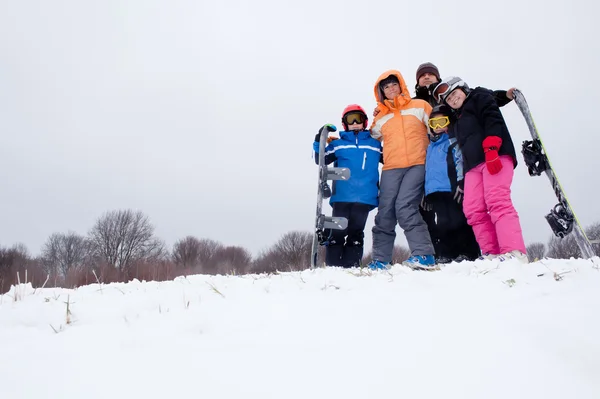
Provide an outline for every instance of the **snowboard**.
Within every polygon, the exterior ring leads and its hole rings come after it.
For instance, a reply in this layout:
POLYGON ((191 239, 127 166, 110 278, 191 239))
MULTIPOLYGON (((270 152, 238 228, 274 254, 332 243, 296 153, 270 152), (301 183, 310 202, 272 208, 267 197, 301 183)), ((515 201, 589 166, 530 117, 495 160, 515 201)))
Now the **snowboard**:
POLYGON ((534 122, 527 102, 523 94, 520 90, 514 89, 514 99, 526 122, 533 140, 527 140, 523 142, 522 153, 529 172, 530 176, 539 176, 544 172, 549 179, 555 194, 559 202, 545 217, 556 237, 563 238, 573 232, 582 257, 588 259, 595 256, 593 248, 576 216, 556 175, 552 167, 548 156, 534 122))
POLYGON ((316 210, 315 231, 312 246, 311 265, 312 269, 319 265, 318 257, 319 253, 319 246, 326 245, 329 235, 328 229, 343 230, 347 228, 348 222, 347 218, 328 216, 324 215, 322 208, 324 199, 331 197, 331 189, 328 183, 329 180, 347 180, 351 177, 349 168, 329 167, 325 164, 325 150, 327 143, 328 134, 337 130, 336 126, 330 125, 322 126, 319 144, 318 163, 318 184, 316 210))

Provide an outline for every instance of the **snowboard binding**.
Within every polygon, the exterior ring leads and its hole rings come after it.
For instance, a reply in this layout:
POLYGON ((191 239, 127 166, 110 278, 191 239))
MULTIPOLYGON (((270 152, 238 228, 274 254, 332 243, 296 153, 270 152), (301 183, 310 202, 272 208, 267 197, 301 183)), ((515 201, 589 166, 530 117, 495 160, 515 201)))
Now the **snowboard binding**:
POLYGON ((323 230, 325 229, 316 229, 316 234, 319 245, 323 246, 327 246, 331 243, 332 235, 332 231, 329 229, 323 230))
POLYGON ((547 170, 549 166, 547 158, 543 151, 540 140, 537 139, 535 140, 524 141, 522 147, 522 153, 529 172, 530 176, 538 176, 542 173, 547 170))
POLYGON ((572 214, 560 203, 551 210, 549 214, 545 216, 554 234, 559 238, 563 238, 567 235, 573 230, 574 218, 572 214))
POLYGON ((324 199, 330 198, 332 194, 331 188, 327 182, 328 181, 323 181, 321 187, 322 195, 324 199))

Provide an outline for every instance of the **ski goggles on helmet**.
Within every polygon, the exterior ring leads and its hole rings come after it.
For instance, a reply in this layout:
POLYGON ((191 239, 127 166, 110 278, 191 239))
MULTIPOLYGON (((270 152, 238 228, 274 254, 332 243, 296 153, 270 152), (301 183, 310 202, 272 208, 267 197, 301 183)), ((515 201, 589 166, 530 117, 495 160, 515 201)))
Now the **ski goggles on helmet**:
POLYGON ((428 124, 431 129, 441 129, 446 127, 450 125, 450 120, 448 116, 438 116, 440 117, 436 117, 429 119, 428 124))
POLYGON ((361 112, 351 112, 344 115, 344 121, 347 125, 351 125, 356 123, 361 124, 363 124, 366 120, 366 116, 361 112))
POLYGON ((455 77, 446 82, 442 82, 437 85, 434 89, 432 94, 434 99, 437 103, 442 103, 454 88, 456 88, 461 79, 457 77, 455 77))

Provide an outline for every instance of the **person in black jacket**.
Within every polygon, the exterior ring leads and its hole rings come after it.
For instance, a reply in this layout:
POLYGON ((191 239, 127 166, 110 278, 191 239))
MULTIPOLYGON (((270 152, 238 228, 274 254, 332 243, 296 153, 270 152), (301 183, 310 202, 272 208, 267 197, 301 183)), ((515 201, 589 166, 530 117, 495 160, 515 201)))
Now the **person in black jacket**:
POLYGON ((511 199, 511 185, 517 161, 515 150, 510 134, 493 94, 489 89, 478 87, 471 90, 465 82, 457 76, 445 79, 435 87, 432 93, 437 102, 446 104, 455 110, 456 122, 451 125, 448 132, 450 137, 455 137, 462 152, 465 177, 463 209, 469 223, 472 227, 484 257, 491 258, 499 256, 503 259, 516 258, 525 263, 527 259, 520 221, 511 199))

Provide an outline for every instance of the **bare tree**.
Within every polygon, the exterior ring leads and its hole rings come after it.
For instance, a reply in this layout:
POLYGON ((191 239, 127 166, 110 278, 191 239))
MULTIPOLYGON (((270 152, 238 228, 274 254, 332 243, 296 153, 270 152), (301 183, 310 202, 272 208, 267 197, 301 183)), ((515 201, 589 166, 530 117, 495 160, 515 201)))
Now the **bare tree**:
POLYGON ((308 232, 292 231, 283 235, 273 248, 279 259, 280 265, 280 270, 304 270, 310 266, 310 260, 312 249, 313 234, 308 232))
POLYGON ((202 273, 209 274, 217 274, 217 265, 215 259, 218 252, 223 249, 223 245, 219 242, 211 239, 204 238, 199 240, 199 258, 198 258, 202 273))
POLYGON ((64 233, 55 233, 50 236, 42 249, 42 259, 45 269, 50 273, 57 273, 66 276, 72 270, 82 270, 91 263, 91 243, 84 237, 73 232, 64 233))
MULTIPOLYGON (((16 273, 25 270, 30 260, 30 258, 26 247, 22 244, 17 244, 11 248, 0 248, 0 294, 5 292, 11 287, 9 286, 16 282, 16 273)), ((24 274, 20 277, 24 279, 24 274)))
POLYGON ((166 254, 164 243, 154 236, 154 227, 143 213, 139 211, 135 212, 131 210, 121 210, 108 212, 99 218, 89 234, 94 250, 103 260, 121 271, 126 271, 135 261, 149 261, 163 259, 166 254))
POLYGON ((199 265, 200 251, 200 243, 198 239, 192 236, 188 236, 179 240, 173 245, 172 256, 173 261, 177 266, 187 268, 192 268, 199 265))
POLYGON ((218 270, 217 262, 215 258, 219 252, 223 250, 224 246, 220 243, 214 240, 208 239, 198 239, 192 236, 188 236, 174 243, 172 255, 173 262, 179 267, 192 269, 197 268, 199 273, 210 274, 216 274, 218 270))
POLYGON ((251 273, 273 273, 280 269, 281 269, 279 259, 276 252, 272 248, 261 252, 253 261, 251 267, 251 273))
POLYGON ((594 249, 594 253, 598 256, 600 256, 600 223, 598 222, 593 224, 586 229, 586 234, 590 240, 594 241, 592 245, 594 249))
POLYGON ((548 243, 548 247, 547 256, 550 258, 560 259, 581 258, 580 251, 575 239, 574 234, 570 234, 564 238, 560 238, 552 236, 548 243))
MULTIPOLYGON (((548 244, 548 249, 547 256, 551 258, 562 259, 577 258, 581 258, 581 253, 576 241, 574 232, 563 238, 559 238, 552 236, 548 244)), ((600 223, 595 223, 585 229, 586 234, 589 239, 593 241, 600 238, 600 223)), ((594 243, 592 245, 596 255, 600 255, 600 244, 594 243)))
POLYGON ((252 273, 274 272, 278 270, 283 271, 304 270, 310 266, 310 260, 312 249, 313 234, 308 232, 293 231, 285 234, 269 249, 260 253, 257 258, 253 261, 251 269, 252 273))
POLYGON ((537 242, 531 244, 526 248, 529 261, 532 262, 542 259, 545 255, 546 249, 544 244, 542 243, 537 242))
POLYGON ((232 273, 239 274, 243 274, 247 272, 252 262, 252 255, 247 249, 237 246, 229 246, 221 249, 214 255, 214 262, 219 273, 224 274, 232 273))

